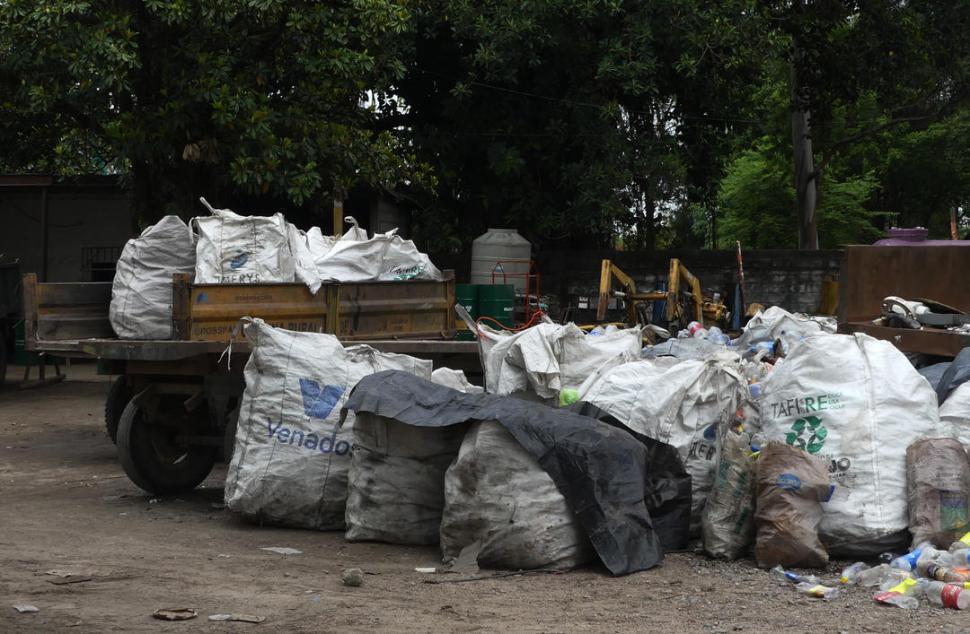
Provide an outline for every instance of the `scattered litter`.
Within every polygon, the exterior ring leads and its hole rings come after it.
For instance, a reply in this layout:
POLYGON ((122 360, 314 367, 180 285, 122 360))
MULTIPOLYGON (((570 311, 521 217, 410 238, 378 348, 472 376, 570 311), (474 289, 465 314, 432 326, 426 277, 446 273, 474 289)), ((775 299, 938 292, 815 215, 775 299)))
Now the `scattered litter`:
POLYGON ((149 500, 149 504, 156 504, 160 502, 161 502, 160 498, 153 498, 149 500))
POLYGON ((218 554, 217 557, 222 558, 231 558, 231 555, 225 554, 218 554))
POLYGON ((190 608, 163 608, 155 611, 152 615, 154 618, 162 620, 174 621, 189 620, 197 617, 198 613, 196 609, 190 608))
POLYGON ((352 568, 344 571, 341 578, 343 585, 351 587, 360 587, 363 583, 363 571, 359 568, 352 568))
POLYGON ((419 573, 423 573, 427 574, 432 573, 436 573, 437 569, 434 567, 416 567, 414 570, 419 573))
POLYGON ((302 554, 302 551, 300 550, 288 547, 262 547, 261 550, 267 551, 282 555, 297 555, 302 554))
POLYGON ((224 503, 217 502, 215 503, 210 504, 210 508, 217 510, 221 510, 226 508, 224 503))
POLYGON ((265 621, 265 617, 253 615, 232 613, 233 614, 213 614, 208 616, 208 620, 213 621, 225 621, 236 622, 257 623, 261 623, 265 621))
POLYGON ((826 600, 831 600, 837 598, 841 593, 841 589, 836 587, 831 587, 819 584, 814 584, 802 582, 796 585, 796 590, 807 596, 815 598, 820 598, 826 600))
POLYGON ((19 613, 34 613, 39 612, 39 608, 33 605, 29 604, 16 604, 12 607, 19 613))
POLYGON ((909 577, 890 589, 885 591, 880 591, 873 596, 874 600, 879 603, 896 606, 905 609, 916 609, 919 605, 919 599, 916 595, 919 590, 919 586, 916 579, 909 577))

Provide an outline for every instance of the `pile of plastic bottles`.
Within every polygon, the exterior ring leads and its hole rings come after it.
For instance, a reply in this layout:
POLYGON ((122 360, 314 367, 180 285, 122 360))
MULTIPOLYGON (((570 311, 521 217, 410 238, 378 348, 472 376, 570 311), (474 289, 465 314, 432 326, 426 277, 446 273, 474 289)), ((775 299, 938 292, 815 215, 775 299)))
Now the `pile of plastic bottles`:
POLYGON ((921 597, 941 607, 964 610, 970 605, 970 532, 944 550, 939 550, 929 543, 920 544, 909 552, 873 567, 861 562, 854 563, 843 570, 838 584, 824 585, 816 575, 802 575, 776 567, 771 570, 771 574, 778 579, 795 583, 798 591, 808 596, 831 600, 840 595, 843 587, 854 585, 867 588, 879 588, 872 598, 878 603, 909 609, 918 608, 921 597))
POLYGON ((709 329, 703 327, 702 323, 695 321, 691 321, 688 325, 686 329, 679 331, 677 337, 683 339, 688 338, 705 339, 718 345, 731 346, 733 342, 728 335, 723 332, 719 327, 714 326, 709 329))

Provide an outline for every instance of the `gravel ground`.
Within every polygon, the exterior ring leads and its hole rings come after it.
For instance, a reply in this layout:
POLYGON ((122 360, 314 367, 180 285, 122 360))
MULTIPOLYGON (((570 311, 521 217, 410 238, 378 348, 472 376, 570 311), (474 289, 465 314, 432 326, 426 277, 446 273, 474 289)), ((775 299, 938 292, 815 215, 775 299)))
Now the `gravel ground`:
MULTIPOLYGON (((722 564, 695 553, 670 554, 660 568, 622 578, 611 578, 598 568, 453 583, 461 574, 418 574, 413 568, 438 564, 436 549, 345 543, 340 534, 247 525, 224 510, 220 502, 224 470, 219 467, 199 490, 179 497, 151 499, 127 480, 117 462, 113 445, 104 435, 101 414, 108 383, 85 366, 73 366, 68 382, 23 392, 9 384, 0 393, 0 632, 53 631, 69 628, 73 632, 170 631, 494 631, 837 632, 970 631, 970 614, 923 605, 914 612, 874 604, 869 590, 853 589, 830 603, 801 596, 789 585, 778 583, 748 560, 722 564), (200 614, 195 620, 173 623, 152 619, 152 611, 166 607, 192 607, 200 614), (236 612, 266 617, 261 625, 209 622, 209 614, 236 612), (340 580, 343 570, 356 567, 366 572, 361 588, 345 587, 340 580), (90 580, 56 586, 50 569, 74 573, 90 580), (301 555, 281 556, 260 549, 271 545, 301 549, 301 555), (12 606, 24 602, 40 608, 35 614, 18 614, 12 606)), ((835 562, 827 572, 834 579, 845 562, 835 562)))

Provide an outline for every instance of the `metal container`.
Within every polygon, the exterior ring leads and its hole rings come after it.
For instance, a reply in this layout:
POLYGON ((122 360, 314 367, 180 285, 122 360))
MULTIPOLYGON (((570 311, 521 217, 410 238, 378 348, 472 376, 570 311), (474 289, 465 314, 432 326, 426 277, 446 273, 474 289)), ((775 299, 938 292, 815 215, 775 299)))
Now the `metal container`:
POLYGON ((522 294, 526 289, 526 277, 529 272, 529 262, 531 258, 531 243, 520 235, 515 229, 501 228, 489 228, 486 233, 473 240, 472 252, 471 283, 483 285, 490 284, 511 284, 522 294))
POLYGON ((498 284, 494 285, 483 285, 478 288, 479 310, 479 316, 490 317, 503 324, 510 327, 514 325, 513 315, 515 298, 515 288, 512 284, 507 285, 498 284))

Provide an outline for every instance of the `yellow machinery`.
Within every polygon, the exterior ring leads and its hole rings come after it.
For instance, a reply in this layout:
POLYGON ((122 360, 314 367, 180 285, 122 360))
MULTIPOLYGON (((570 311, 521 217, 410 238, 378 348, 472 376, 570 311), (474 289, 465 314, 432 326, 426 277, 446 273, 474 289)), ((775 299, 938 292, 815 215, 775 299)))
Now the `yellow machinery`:
POLYGON ((691 321, 710 324, 724 321, 727 316, 727 310, 724 304, 704 301, 699 280, 676 258, 671 258, 670 263, 667 291, 638 292, 634 280, 608 259, 602 260, 597 316, 598 321, 605 320, 610 297, 617 297, 625 300, 628 324, 646 323, 646 318, 638 318, 638 305, 646 302, 665 301, 665 319, 668 326, 685 327, 691 321), (613 291, 614 281, 624 290, 613 291))

